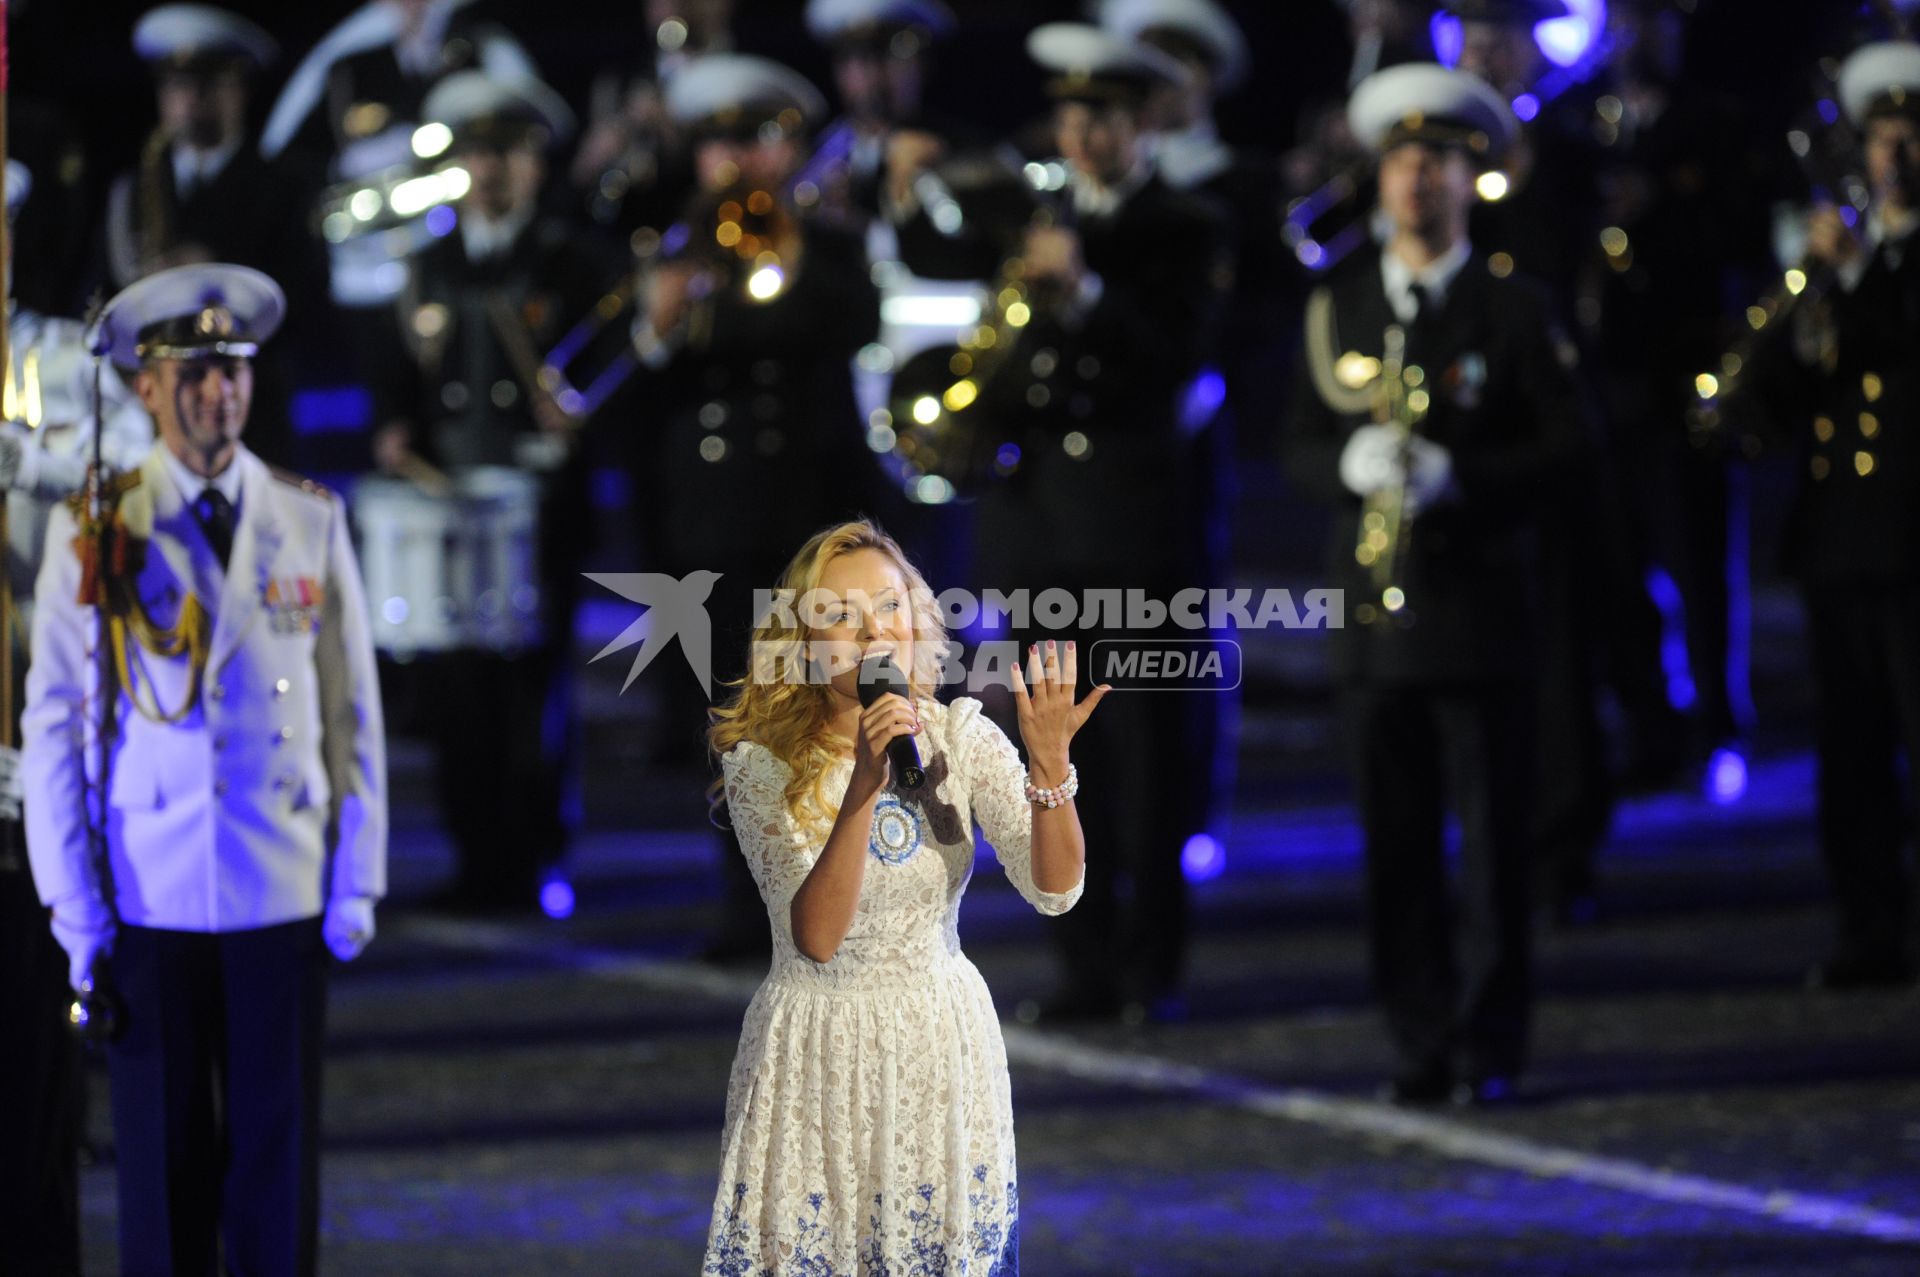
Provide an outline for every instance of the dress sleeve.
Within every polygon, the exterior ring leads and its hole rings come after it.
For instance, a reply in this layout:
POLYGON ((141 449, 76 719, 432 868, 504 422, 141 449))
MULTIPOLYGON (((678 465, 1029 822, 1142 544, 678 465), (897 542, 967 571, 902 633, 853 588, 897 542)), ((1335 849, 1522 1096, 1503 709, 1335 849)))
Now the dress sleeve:
POLYGON ((792 899, 816 862, 822 848, 797 827, 785 803, 784 791, 791 770, 763 746, 744 741, 724 756, 722 762, 729 819, 777 933, 790 936, 792 899))
POLYGON ((952 703, 949 739, 954 749, 956 768, 967 790, 971 810, 1007 875, 1022 897, 1042 914, 1057 915, 1066 912, 1080 899, 1084 886, 1084 870, 1081 881, 1064 893, 1043 892, 1035 886, 1031 866, 1033 811, 1025 796, 1026 770, 1014 745, 999 727, 983 714, 979 700, 961 697, 952 703))

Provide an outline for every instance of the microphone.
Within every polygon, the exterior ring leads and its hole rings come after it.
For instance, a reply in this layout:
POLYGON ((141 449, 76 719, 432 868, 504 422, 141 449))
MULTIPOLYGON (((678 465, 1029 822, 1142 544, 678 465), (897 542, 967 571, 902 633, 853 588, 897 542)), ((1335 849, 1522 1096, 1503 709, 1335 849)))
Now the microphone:
MULTIPOLYGON (((857 677, 859 698, 863 708, 870 706, 883 695, 891 692, 911 701, 911 690, 908 680, 885 652, 863 663, 857 677)), ((925 776, 916 745, 911 735, 896 737, 889 742, 887 750, 896 788, 915 790, 924 784, 925 776)))

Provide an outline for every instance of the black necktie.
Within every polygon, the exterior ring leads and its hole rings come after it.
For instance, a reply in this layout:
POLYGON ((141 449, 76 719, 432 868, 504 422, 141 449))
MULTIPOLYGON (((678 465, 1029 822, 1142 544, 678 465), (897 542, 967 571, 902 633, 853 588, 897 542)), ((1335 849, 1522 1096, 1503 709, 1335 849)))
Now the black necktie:
POLYGON ((1409 284, 1408 291, 1415 305, 1415 311, 1410 326, 1420 327, 1432 318, 1433 301, 1428 288, 1422 284, 1415 282, 1409 284))
POLYGON ((235 525, 235 510, 229 499, 216 488, 209 486, 195 500, 194 507, 197 517, 210 544, 225 569, 230 557, 235 525))
POLYGON ((1423 352, 1430 343, 1432 334, 1437 322, 1440 306, 1427 286, 1416 282, 1409 285, 1409 293, 1415 304, 1415 313, 1407 327, 1409 346, 1423 352))

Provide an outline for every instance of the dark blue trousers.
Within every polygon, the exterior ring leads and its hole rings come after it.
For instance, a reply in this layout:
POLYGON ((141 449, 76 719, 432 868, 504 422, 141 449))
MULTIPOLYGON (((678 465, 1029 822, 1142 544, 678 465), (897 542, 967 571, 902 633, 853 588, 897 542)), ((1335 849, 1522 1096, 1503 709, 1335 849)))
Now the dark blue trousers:
POLYGON ((265 928, 202 934, 122 925, 115 942, 111 971, 124 1006, 125 1030, 109 1054, 118 1179, 121 1267, 123 1277, 213 1277, 219 1260, 233 1277, 292 1277, 316 1271, 318 1220, 318 1126, 325 995, 325 952, 319 917, 265 928))

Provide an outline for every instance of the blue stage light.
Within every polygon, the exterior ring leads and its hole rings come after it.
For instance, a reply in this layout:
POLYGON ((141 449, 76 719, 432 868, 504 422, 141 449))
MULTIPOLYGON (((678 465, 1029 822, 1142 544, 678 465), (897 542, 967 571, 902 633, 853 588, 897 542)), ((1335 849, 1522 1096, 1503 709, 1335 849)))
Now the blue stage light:
POLYGON ((1190 436, 1197 433, 1211 423, 1225 402, 1227 389, 1225 377, 1219 370, 1209 367, 1202 370, 1188 386, 1181 408, 1180 423, 1182 433, 1190 436))
POLYGON ((1732 805, 1745 796, 1748 785, 1748 767, 1746 758, 1737 748, 1723 747, 1713 751, 1708 763, 1706 779, 1707 797, 1716 805, 1732 805))
POLYGON ((539 900, 542 911, 549 919, 562 920, 571 917, 575 908, 575 893, 569 882, 557 872, 549 876, 541 888, 539 900))
POLYGON ((1437 60, 1445 66, 1452 67, 1458 63, 1463 47, 1462 26, 1460 20, 1442 11, 1434 14, 1430 21, 1429 36, 1437 60))
POLYGON ((1226 860, 1224 848, 1218 839, 1205 832, 1192 835, 1185 843, 1182 854, 1182 867, 1185 878, 1190 882, 1204 882, 1218 877, 1224 872, 1226 860))
POLYGON ((1699 692, 1693 677, 1687 645, 1683 598, 1675 582, 1663 567, 1654 564, 1646 571, 1645 584, 1661 618, 1661 660, 1666 682, 1668 703, 1675 709, 1684 711, 1693 708, 1699 692))
POLYGON ((1566 67, 1576 66, 1587 57, 1606 25, 1607 6, 1604 0, 1568 0, 1569 16, 1548 20, 1537 25, 1534 34, 1536 43, 1546 58, 1557 66, 1566 67))
POLYGON ((300 436, 364 431, 370 427, 374 411, 373 396, 368 386, 357 384, 307 387, 292 395, 289 411, 294 432, 300 436))
MULTIPOLYGON (((1570 13, 1566 16, 1541 22, 1534 28, 1534 39, 1543 56, 1556 66, 1573 68, 1589 57, 1606 26, 1607 0, 1567 0, 1570 13)), ((1450 67, 1458 63, 1463 45, 1462 27, 1459 19, 1444 12, 1436 12, 1430 21, 1429 34, 1438 62, 1450 67)))

